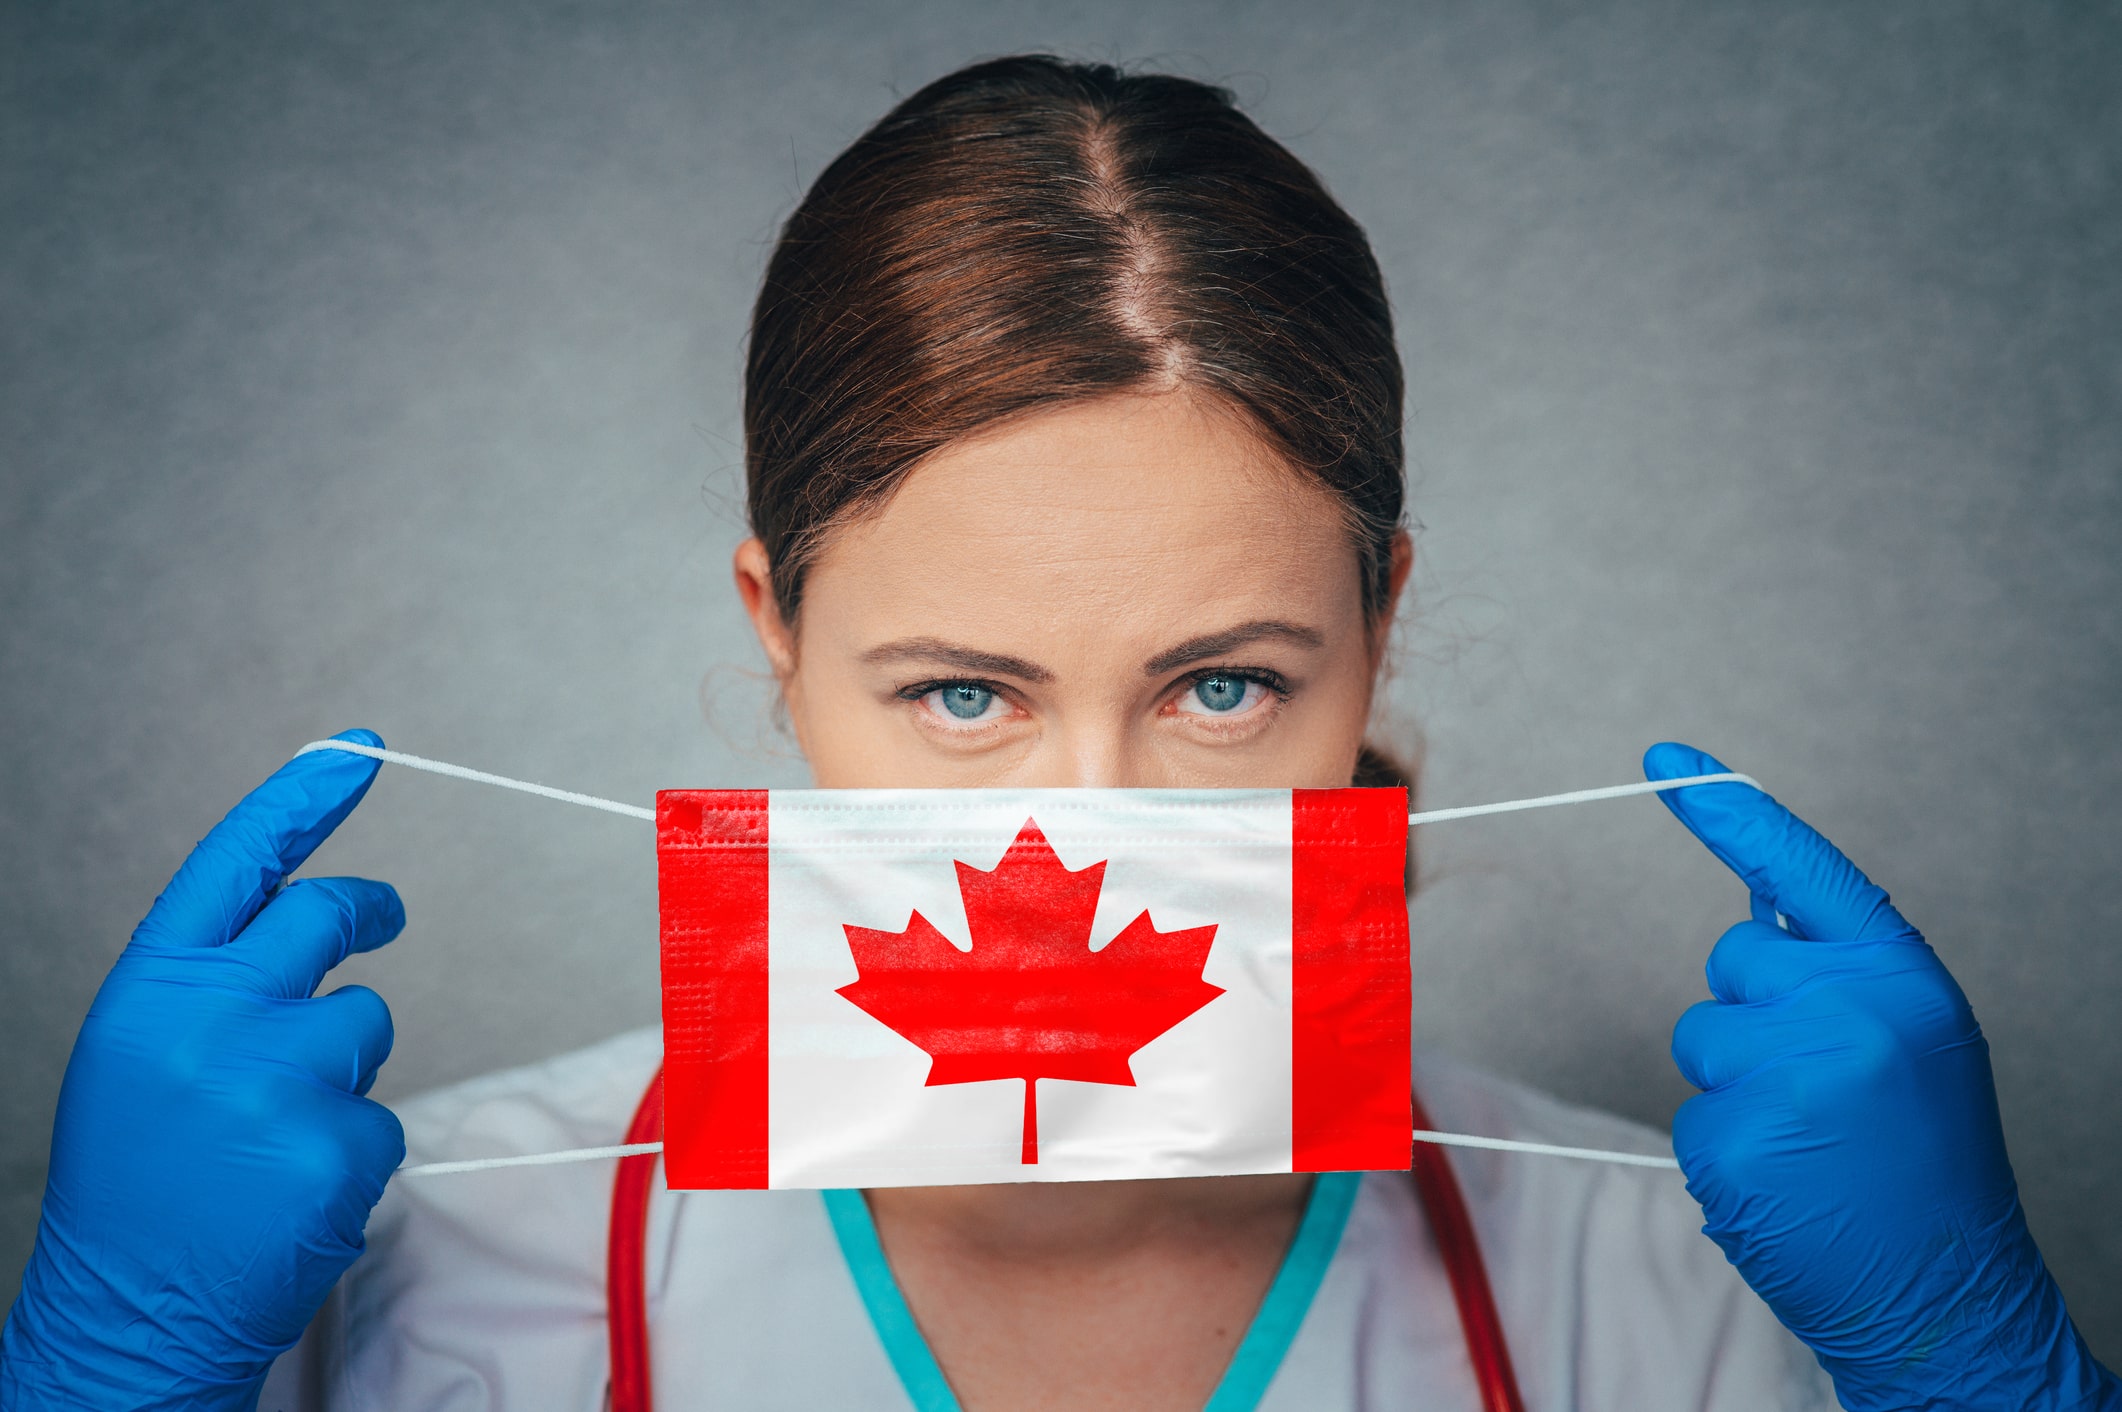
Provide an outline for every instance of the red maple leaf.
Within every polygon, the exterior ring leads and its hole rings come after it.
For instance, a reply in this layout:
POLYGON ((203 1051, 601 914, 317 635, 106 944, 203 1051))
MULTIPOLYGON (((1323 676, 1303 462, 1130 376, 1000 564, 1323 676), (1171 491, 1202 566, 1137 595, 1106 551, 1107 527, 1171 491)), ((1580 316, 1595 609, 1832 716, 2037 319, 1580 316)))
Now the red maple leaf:
POLYGON ((1133 1087, 1130 1056, 1224 992, 1201 978, 1216 926, 1159 932, 1145 910, 1098 952, 1088 949, 1106 862, 1068 871, 1035 822, 1029 818, 992 872, 955 862, 972 945, 961 952, 916 910, 901 933, 844 925, 860 978, 836 992, 930 1054, 929 1086, 1013 1078, 1025 1080, 1022 1162, 1037 1163, 1036 1081, 1044 1077, 1133 1087))

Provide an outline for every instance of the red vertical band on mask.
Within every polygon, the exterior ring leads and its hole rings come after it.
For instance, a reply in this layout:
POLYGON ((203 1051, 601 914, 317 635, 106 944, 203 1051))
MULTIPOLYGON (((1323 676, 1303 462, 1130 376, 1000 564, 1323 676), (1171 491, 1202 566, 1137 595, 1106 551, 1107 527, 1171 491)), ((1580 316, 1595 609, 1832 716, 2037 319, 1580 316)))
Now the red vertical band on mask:
POLYGON ((665 1053, 663 1089, 666 1181, 671 1189, 762 1188, 768 1185, 768 884, 769 870, 767 791, 669 790, 657 794, 657 818, 663 1026, 665 1053))
POLYGON ((1293 1065, 1292 1166, 1297 1171, 1409 1170, 1411 1155, 1410 959, 1405 888, 1407 793, 1402 789, 1338 789, 1292 791, 1294 973, 1292 1027, 1293 1065))

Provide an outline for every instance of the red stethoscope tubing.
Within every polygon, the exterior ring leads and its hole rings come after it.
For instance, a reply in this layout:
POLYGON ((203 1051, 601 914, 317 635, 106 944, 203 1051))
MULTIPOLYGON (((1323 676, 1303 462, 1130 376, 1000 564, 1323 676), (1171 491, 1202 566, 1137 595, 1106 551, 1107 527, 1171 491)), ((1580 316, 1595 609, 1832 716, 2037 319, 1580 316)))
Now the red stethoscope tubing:
MULTIPOLYGON (((619 1158, 614 1180, 608 1241, 607 1302, 610 1375, 607 1412, 651 1412, 652 1400, 646 1298, 646 1241, 648 1213, 658 1155, 651 1153, 619 1158)), ((662 1138, 663 1083, 660 1067, 644 1091, 624 1138, 628 1144, 658 1141, 662 1138)))
MULTIPOLYGON (((1477 1239, 1462 1192, 1442 1148, 1415 1143, 1410 1172, 1452 1286, 1484 1412, 1524 1412, 1515 1375, 1477 1239)), ((611 1375, 607 1405, 611 1412, 653 1412, 645 1292, 647 1218, 657 1160, 656 1153, 619 1158, 612 1199, 607 1278, 611 1375)), ((662 1137, 662 1086, 660 1069, 643 1095, 627 1131, 626 1143, 653 1142, 662 1137)), ((1411 1095, 1413 1126, 1426 1129, 1431 1125, 1419 1099, 1411 1095)))
MULTIPOLYGON (((1484 1412, 1524 1412, 1513 1366, 1474 1227, 1459 1184, 1443 1147, 1428 1143, 1414 1143, 1410 1171, 1432 1233, 1448 1273, 1484 1412)), ((1433 1126, 1417 1094, 1409 1093, 1414 1127, 1428 1131, 1433 1126)))

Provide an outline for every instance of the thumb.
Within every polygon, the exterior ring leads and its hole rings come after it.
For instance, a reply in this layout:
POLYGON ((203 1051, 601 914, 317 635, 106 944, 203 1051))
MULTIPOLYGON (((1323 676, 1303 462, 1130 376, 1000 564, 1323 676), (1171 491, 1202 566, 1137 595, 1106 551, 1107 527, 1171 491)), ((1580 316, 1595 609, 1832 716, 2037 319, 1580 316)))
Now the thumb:
MULTIPOLYGON (((1828 840, 1765 792, 1741 783, 1720 783, 1671 789, 1658 795, 1667 808, 1766 905, 1789 920, 1801 937, 1838 941, 1873 941, 1915 936, 1914 930, 1891 905, 1889 897, 1828 840)), ((1665 779, 1728 771, 1726 766, 1705 753, 1677 743, 1661 743, 1647 752, 1643 763, 1647 778, 1665 779)))
MULTIPOLYGON (((136 941, 171 947, 219 947, 237 935, 279 889, 285 876, 297 869, 362 799, 381 765, 374 760, 333 750, 295 756, 241 801, 195 847, 135 931, 136 941)), ((376 747, 383 742, 372 731, 344 731, 333 738, 376 747)))

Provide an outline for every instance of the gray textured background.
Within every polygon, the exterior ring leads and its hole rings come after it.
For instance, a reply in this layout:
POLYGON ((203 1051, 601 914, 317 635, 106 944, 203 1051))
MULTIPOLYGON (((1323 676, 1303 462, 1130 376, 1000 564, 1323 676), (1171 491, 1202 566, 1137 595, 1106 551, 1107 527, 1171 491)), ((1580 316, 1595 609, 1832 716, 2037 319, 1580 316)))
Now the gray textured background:
MULTIPOLYGON (((29 1247, 51 1108, 72 1033, 102 971, 187 844, 297 743, 357 723, 417 752, 642 801, 660 784, 797 784, 729 590, 742 320, 773 229, 813 173, 898 94, 971 57, 1032 46, 1153 63, 1232 83, 1259 119, 1315 165, 1374 235, 1403 319, 1423 560, 1395 698, 1403 740, 1426 739, 1432 804, 1628 780, 1645 743, 1679 735, 1761 776, 1887 883, 1961 976, 1992 1036, 2009 1133, 2034 1225, 2098 1348, 2122 1358, 2122 1149, 2112 1124, 2122 1077, 2122 894, 2122 554, 2121 10, 2073 3, 1704 5, 1037 3, 594 6, 382 3, 0 8, 0 1069, 0 1301, 29 1247)), ((1423 1039, 1582 1100, 1662 1123, 1685 1094, 1664 1043, 1741 891, 1649 801, 1438 829, 1417 914, 1423 1039)), ((389 775, 319 862, 396 880, 414 921, 396 946, 345 969, 392 1000, 400 1036, 386 1097, 581 1044, 655 1014, 652 859, 637 825, 420 776, 389 775)))

